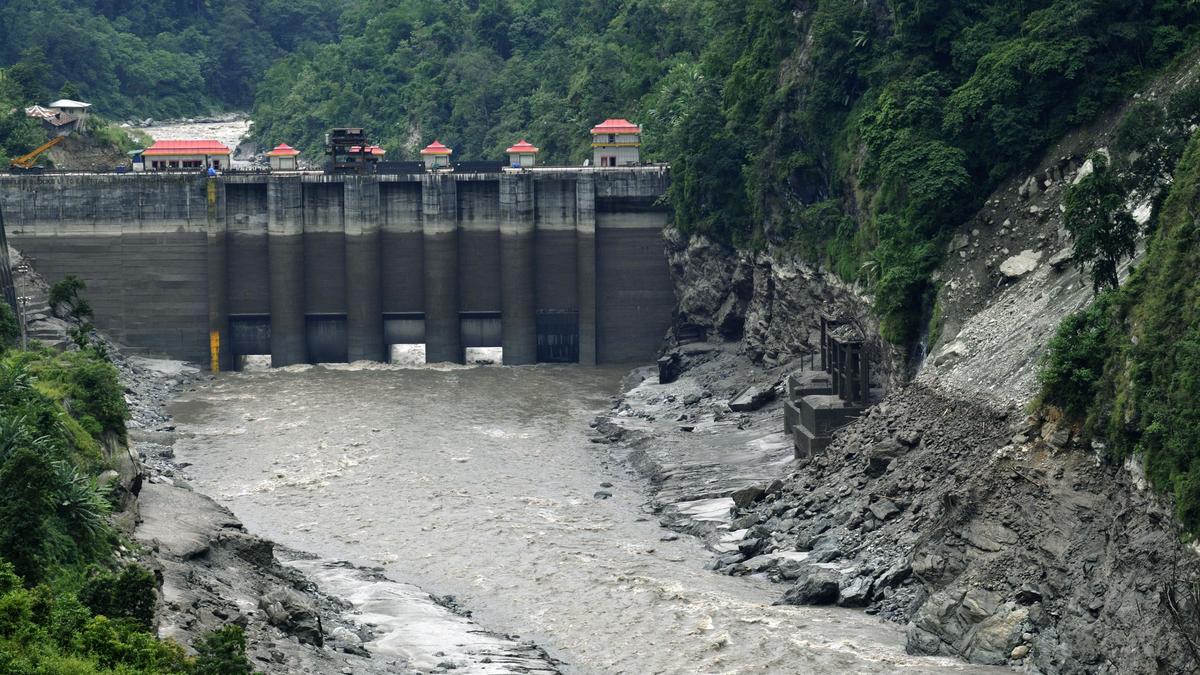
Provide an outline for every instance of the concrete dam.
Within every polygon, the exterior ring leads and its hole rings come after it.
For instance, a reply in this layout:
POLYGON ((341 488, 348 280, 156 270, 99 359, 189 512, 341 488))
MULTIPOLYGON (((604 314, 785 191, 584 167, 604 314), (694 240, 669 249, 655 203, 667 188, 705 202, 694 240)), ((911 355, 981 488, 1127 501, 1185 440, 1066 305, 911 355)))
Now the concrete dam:
POLYGON ((675 301, 661 236, 669 215, 660 202, 669 178, 665 167, 543 168, 497 173, 440 172, 408 175, 234 174, 214 178, 179 174, 96 174, 0 176, 0 202, 12 244, 32 258, 37 269, 50 281, 72 273, 86 280, 98 327, 132 348, 207 364, 214 354, 222 369, 236 368, 242 356, 268 354, 275 367, 301 363, 387 360, 389 344, 425 344, 428 362, 462 362, 467 347, 502 347, 504 363, 569 362, 592 364, 652 359, 670 322, 675 301))

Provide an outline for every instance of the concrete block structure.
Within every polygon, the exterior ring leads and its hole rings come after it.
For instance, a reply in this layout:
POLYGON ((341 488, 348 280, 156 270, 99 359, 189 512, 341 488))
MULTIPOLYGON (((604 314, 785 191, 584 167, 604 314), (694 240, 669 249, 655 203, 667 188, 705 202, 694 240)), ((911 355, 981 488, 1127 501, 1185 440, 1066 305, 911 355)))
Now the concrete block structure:
POLYGON ((452 170, 450 162, 450 158, 453 151, 436 139, 435 141, 420 151, 426 170, 452 170))
POLYGON ((468 347, 502 347, 505 363, 572 362, 587 364, 653 360, 668 327, 675 301, 661 235, 669 214, 658 202, 669 181, 665 167, 606 170, 538 167, 517 172, 487 173, 448 172, 356 175, 305 173, 224 175, 214 178, 182 173, 30 175, 0 175, 0 200, 13 244, 32 257, 36 268, 51 281, 73 273, 86 280, 98 326, 122 343, 144 352, 208 363, 214 341, 219 365, 229 370, 247 355, 269 354, 273 365, 386 359, 389 345, 424 343, 428 360, 462 362, 468 347))
POLYGON ((821 317, 820 348, 820 370, 802 370, 787 377, 787 399, 784 406, 784 431, 793 437, 796 458, 810 457, 824 451, 832 441, 834 432, 854 420, 870 405, 873 398, 870 382, 869 356, 866 349, 866 341, 860 330, 845 318, 826 314, 821 317))

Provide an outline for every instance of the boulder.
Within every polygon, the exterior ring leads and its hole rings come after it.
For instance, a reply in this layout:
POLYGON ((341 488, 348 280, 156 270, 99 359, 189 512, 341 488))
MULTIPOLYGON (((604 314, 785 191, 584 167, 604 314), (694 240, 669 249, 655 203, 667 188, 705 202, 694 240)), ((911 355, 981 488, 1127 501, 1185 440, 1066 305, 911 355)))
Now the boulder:
POLYGON ((761 488, 756 486, 749 486, 735 491, 730 495, 738 509, 747 509, 764 495, 765 491, 761 488))
POLYGON ((967 345, 961 341, 953 341, 944 346, 933 359, 933 364, 939 366, 946 365, 966 356, 969 352, 967 345))
POLYGON ((827 605, 837 603, 839 595, 839 583, 837 575, 833 572, 820 568, 810 568, 807 574, 801 576, 797 584, 786 592, 783 599, 783 604, 800 605, 827 605))
POLYGON ((855 577, 843 582, 839 587, 839 597, 837 603, 842 606, 851 607, 860 607, 865 606, 869 603, 872 587, 871 579, 867 577, 855 577))
MULTIPOLYGON (((893 460, 907 452, 911 446, 896 438, 890 438, 872 445, 867 451, 867 464, 865 472, 870 478, 877 478, 883 475, 893 460)), ((919 441, 919 437, 913 444, 919 441)))
POLYGON ((1042 253, 1027 249, 1016 255, 1010 257, 1001 263, 999 270, 1006 279, 1015 279, 1025 275, 1037 268, 1041 258, 1042 253))
POLYGON ((894 564, 877 577, 874 585, 877 590, 898 585, 912 574, 912 569, 911 565, 906 559, 901 559, 894 564))
POLYGON ((884 498, 868 506, 871 512, 879 521, 884 521, 899 514, 900 510, 894 502, 886 498, 884 498))
POLYGON ((1073 252, 1071 248, 1064 248, 1051 256, 1047 262, 1054 270, 1062 270, 1073 258, 1073 252))
POLYGON ((758 385, 750 385, 730 401, 729 408, 735 412, 748 412, 757 410, 776 398, 776 388, 758 385))
POLYGON ((730 293, 714 316, 714 325, 721 337, 731 341, 740 339, 744 332, 746 312, 748 301, 735 293, 730 293))
POLYGON ((676 381, 681 373, 682 367, 682 357, 678 352, 674 352, 658 359, 657 364, 660 384, 667 384, 676 381))
POLYGON ((259 600, 258 606, 266 615, 269 623, 287 634, 295 636, 300 642, 322 647, 324 643, 324 636, 319 615, 311 605, 299 594, 286 588, 278 588, 263 595, 259 600))
POLYGON ((996 609, 994 613, 980 621, 972 633, 968 635, 966 648, 963 653, 971 660, 975 662, 994 665, 1003 665, 1012 654, 1015 646, 1020 642, 1023 623, 1028 616, 1028 610, 1024 608, 1011 609, 1007 605, 996 609))

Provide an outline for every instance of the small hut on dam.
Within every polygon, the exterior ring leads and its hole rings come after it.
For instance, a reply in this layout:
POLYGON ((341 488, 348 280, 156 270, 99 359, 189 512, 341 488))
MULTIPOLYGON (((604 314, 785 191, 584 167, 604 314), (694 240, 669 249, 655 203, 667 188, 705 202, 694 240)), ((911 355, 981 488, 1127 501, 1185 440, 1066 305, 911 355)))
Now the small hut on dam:
POLYGON ((523 139, 518 143, 506 149, 509 159, 509 166, 512 168, 531 168, 535 166, 536 162, 536 155, 539 151, 539 149, 523 139))
POLYGON ((435 141, 420 151, 423 160, 427 170, 448 170, 451 168, 450 163, 450 157, 453 151, 438 140, 435 141))
POLYGON ((594 165, 600 167, 611 167, 634 166, 640 163, 640 143, 641 127, 624 119, 608 119, 591 129, 594 165))
POLYGON ((278 171, 294 171, 298 169, 297 159, 300 152, 285 143, 281 143, 266 154, 271 169, 278 171))

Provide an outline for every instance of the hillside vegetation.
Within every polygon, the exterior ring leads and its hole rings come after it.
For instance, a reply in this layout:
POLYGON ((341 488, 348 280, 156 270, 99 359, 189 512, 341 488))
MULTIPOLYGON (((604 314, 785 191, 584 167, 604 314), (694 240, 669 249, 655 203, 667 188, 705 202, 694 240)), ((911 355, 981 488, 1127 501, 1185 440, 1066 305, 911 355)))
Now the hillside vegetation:
POLYGON ((540 145, 546 161, 579 163, 588 155, 587 127, 608 116, 628 117, 645 125, 648 158, 673 164, 671 199, 679 227, 735 245, 790 243, 812 260, 827 261, 845 278, 862 280, 874 287, 886 337, 903 344, 918 337, 947 232, 975 209, 1001 178, 1031 160, 1054 138, 1093 118, 1188 45, 1200 6, 1184 0, 870 0, 751 0, 747 2, 640 0, 607 3, 588 0, 418 0, 402 3, 356 0, 342 14, 338 41, 302 49, 274 64, 258 91, 254 111, 257 133, 265 143, 287 141, 315 154, 327 126, 364 125, 386 146, 413 156, 420 145, 438 137, 465 159, 499 158, 507 145, 524 136, 540 145))
POLYGON ((33 102, 44 103, 60 95, 92 102, 100 112, 114 119, 192 115, 214 109, 238 109, 250 106, 257 83, 273 60, 309 41, 332 40, 343 2, 310 0, 9 0, 0 4, 0 64, 29 91, 33 102))
MULTIPOLYGON (((17 348, 20 332, 9 306, 0 299, 0 661, 0 672, 14 674, 191 673, 249 673, 242 630, 231 625, 197 643, 198 657, 187 657, 181 645, 155 637, 155 580, 152 573, 117 552, 129 550, 108 516, 123 507, 115 486, 118 453, 124 451, 128 412, 116 369, 109 361, 105 349, 90 339, 85 322, 74 337, 80 349, 62 354, 41 347, 26 351, 17 348)), ((77 319, 90 314, 79 288, 71 288, 65 301, 77 319)))
MULTIPOLYGON (((461 159, 499 158, 506 146, 524 136, 541 147, 546 162, 579 163, 588 156, 587 127, 608 116, 627 117, 645 125, 646 159, 673 164, 671 199, 677 224, 685 233, 705 233, 729 245, 785 244, 874 290, 886 338, 911 344, 923 330, 945 237, 1005 175, 1033 160, 1050 141, 1109 107, 1191 44, 1200 14, 1200 3, 1180 0, 754 0, 738 3, 715 0, 338 0, 205 0, 14 0, 0 7, 0 62, 26 102, 61 93, 89 99, 110 117, 176 115, 253 105, 258 141, 291 143, 316 157, 328 127, 364 126, 395 156, 410 156, 435 137, 452 146, 461 159)), ((0 147, 30 145, 5 139, 27 131, 19 120, 0 121, 0 147)))
POLYGON ((1085 440, 1096 440, 1109 456, 1119 460, 1134 456, 1142 460, 1151 483, 1171 496, 1183 525, 1194 535, 1200 535, 1200 411, 1195 403, 1200 399, 1200 280, 1196 277, 1200 253, 1200 133, 1191 137, 1175 172, 1175 180, 1158 213, 1149 241, 1146 257, 1123 287, 1103 293, 1091 307, 1065 320, 1052 344, 1043 373, 1043 403, 1059 407, 1079 428, 1085 440))

